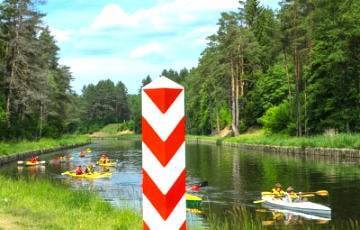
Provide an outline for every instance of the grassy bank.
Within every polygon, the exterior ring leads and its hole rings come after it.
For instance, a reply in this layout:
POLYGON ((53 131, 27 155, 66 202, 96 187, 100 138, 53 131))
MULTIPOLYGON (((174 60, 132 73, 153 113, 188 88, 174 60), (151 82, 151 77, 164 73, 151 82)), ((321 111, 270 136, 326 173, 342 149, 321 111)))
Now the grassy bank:
POLYGON ((335 148, 339 148, 360 149, 360 134, 339 134, 331 136, 320 135, 316 136, 306 137, 293 137, 285 135, 274 134, 270 135, 265 134, 265 132, 261 130, 255 132, 247 134, 243 134, 236 137, 221 138, 214 136, 210 137, 206 136, 188 136, 188 139, 196 139, 214 142, 224 141, 225 142, 232 142, 250 144, 272 145, 277 146, 284 146, 307 147, 314 147, 335 148))
POLYGON ((9 142, 0 142, 0 156, 3 155, 8 155, 18 153, 38 150, 43 149, 58 147, 75 144, 79 144, 88 142, 89 140, 88 136, 82 135, 66 135, 62 137, 57 139, 47 138, 43 138, 37 141, 31 141, 9 142))
POLYGON ((90 133, 90 137, 95 138, 109 138, 114 137, 131 136, 135 135, 133 131, 127 129, 126 124, 127 123, 112 123, 114 124, 109 124, 105 126, 100 130, 91 134, 90 133))
POLYGON ((5 215, 8 219, 7 224, 14 228, 14 226, 20 229, 141 229, 141 217, 132 211, 128 210, 118 210, 95 195, 85 192, 73 191, 68 188, 61 185, 56 185, 51 182, 15 180, 0 177, 0 217, 5 215))

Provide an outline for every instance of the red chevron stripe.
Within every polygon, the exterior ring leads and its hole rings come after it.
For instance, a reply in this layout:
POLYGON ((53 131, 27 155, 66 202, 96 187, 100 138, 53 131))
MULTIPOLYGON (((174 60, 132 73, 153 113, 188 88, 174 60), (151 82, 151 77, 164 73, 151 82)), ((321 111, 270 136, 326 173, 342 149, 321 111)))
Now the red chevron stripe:
MULTIPOLYGON (((185 193, 185 187, 186 173, 185 168, 166 195, 164 195, 144 169, 143 170, 143 193, 157 210, 164 220, 168 218, 171 213, 185 193)), ((165 174, 161 176, 166 176, 165 174)))
POLYGON ((182 91, 184 89, 164 88, 157 88, 155 89, 144 89, 144 91, 151 99, 154 103, 159 109, 162 113, 165 113, 173 103, 178 96, 182 91))
POLYGON ((146 223, 147 222, 143 221, 143 230, 150 230, 150 229, 146 223))
POLYGON ((175 154, 181 145, 185 140, 185 118, 182 118, 176 127, 169 136, 165 142, 161 140, 161 139, 144 117, 142 117, 142 140, 156 157, 163 166, 166 166, 175 154))
POLYGON ((186 221, 185 221, 180 228, 180 230, 186 230, 187 229, 187 225, 186 221))
MULTIPOLYGON (((182 225, 179 230, 186 230, 187 229, 187 225, 186 220, 182 225)), ((143 221, 143 230, 150 230, 150 229, 146 223, 147 222, 143 221)))

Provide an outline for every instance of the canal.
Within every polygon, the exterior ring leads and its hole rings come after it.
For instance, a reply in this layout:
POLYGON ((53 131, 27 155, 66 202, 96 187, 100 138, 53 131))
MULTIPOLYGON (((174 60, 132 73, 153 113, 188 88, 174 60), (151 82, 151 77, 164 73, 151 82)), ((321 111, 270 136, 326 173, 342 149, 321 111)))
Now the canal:
MULTIPOLYGON (((186 149, 187 183, 192 184, 208 180, 208 186, 201 188, 197 195, 202 196, 204 200, 200 209, 188 213, 188 219, 191 226, 198 226, 209 227, 209 219, 220 221, 232 214, 233 210, 240 208, 250 213, 253 219, 267 226, 291 225, 304 227, 309 226, 320 225, 327 229, 338 222, 350 219, 360 222, 360 164, 356 162, 332 162, 325 159, 319 160, 306 159, 299 157, 253 152, 246 152, 230 147, 212 145, 188 143, 186 149), (307 198, 311 201, 328 206, 332 209, 331 216, 325 217, 287 212, 283 210, 269 209, 261 204, 254 204, 253 200, 259 200, 261 191, 269 191, 276 182, 282 183, 283 187, 292 186, 297 191, 308 191, 327 190, 331 195, 324 197, 318 196, 307 198)), ((50 161, 49 165, 36 167, 18 167, 15 163, 0 167, 0 174, 15 177, 44 180, 52 180, 58 183, 64 183, 76 189, 86 190, 97 193, 114 206, 130 208, 141 213, 141 142, 132 140, 103 140, 96 141, 89 146, 93 151, 83 158, 79 157, 80 148, 67 150, 73 157, 70 162, 62 163, 51 160, 66 152, 55 152, 41 157, 42 160, 50 161), (110 168, 113 177, 93 180, 75 179, 61 176, 62 172, 72 169, 78 165, 85 165, 96 162, 102 152, 107 152, 111 159, 118 160, 117 168, 110 168)))

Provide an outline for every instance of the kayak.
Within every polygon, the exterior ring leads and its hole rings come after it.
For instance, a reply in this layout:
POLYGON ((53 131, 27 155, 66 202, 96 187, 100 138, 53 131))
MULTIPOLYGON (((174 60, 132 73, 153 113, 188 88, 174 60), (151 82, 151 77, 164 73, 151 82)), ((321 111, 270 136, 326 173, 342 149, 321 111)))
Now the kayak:
POLYGON ((68 171, 65 172, 61 174, 64 175, 70 176, 75 178, 79 178, 94 179, 108 177, 112 175, 112 173, 107 172, 105 173, 95 172, 91 174, 85 174, 77 175, 76 173, 68 171))
POLYGON ((93 151, 89 148, 87 148, 86 151, 87 153, 91 153, 93 151))
POLYGON ((42 165, 46 163, 45 161, 39 161, 35 162, 27 161, 23 162, 25 161, 18 161, 17 164, 20 165, 31 166, 35 166, 42 165))
POLYGON ((186 193, 186 206, 189 207, 196 207, 200 206, 201 202, 202 202, 202 198, 191 194, 186 193))
POLYGON ((26 161, 25 165, 28 166, 33 166, 40 165, 40 162, 34 162, 26 161))
POLYGON ((331 210, 329 207, 311 202, 307 201, 290 202, 286 201, 288 200, 275 198, 272 196, 262 196, 262 200, 264 200, 264 205, 273 208, 285 210, 289 210, 302 213, 313 214, 321 216, 327 216, 325 217, 331 216, 331 210))
POLYGON ((115 162, 105 163, 101 163, 97 162, 96 164, 100 166, 107 167, 116 167, 117 163, 115 162))

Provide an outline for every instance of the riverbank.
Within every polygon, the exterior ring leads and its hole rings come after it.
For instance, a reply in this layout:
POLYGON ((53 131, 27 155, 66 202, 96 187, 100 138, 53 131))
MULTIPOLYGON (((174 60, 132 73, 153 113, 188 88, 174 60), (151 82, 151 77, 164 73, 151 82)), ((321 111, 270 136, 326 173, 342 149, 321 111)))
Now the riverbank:
POLYGON ((0 228, 9 229, 105 229, 141 229, 141 216, 130 210, 120 210, 115 208, 97 196, 88 192, 74 191, 62 185, 47 181, 29 180, 18 180, 8 179, 0 176, 0 209, 0 216, 7 216, 7 222, 1 222, 0 228))
POLYGON ((26 158, 32 155, 39 155, 55 151, 58 151, 69 148, 72 148, 84 145, 89 144, 91 141, 89 137, 84 135, 67 135, 58 139, 44 138, 37 141, 31 141, 9 142, 0 142, 0 165, 14 161, 26 158))
POLYGON ((360 159, 360 134, 339 134, 331 136, 326 136, 322 135, 310 137, 293 137, 282 135, 267 135, 262 131, 257 131, 255 132, 234 137, 228 137, 224 138, 213 136, 198 136, 188 135, 186 141, 202 143, 208 143, 231 146, 241 148, 248 150, 268 152, 283 153, 289 154, 318 155, 331 157, 336 159, 349 158, 353 158, 360 159))

